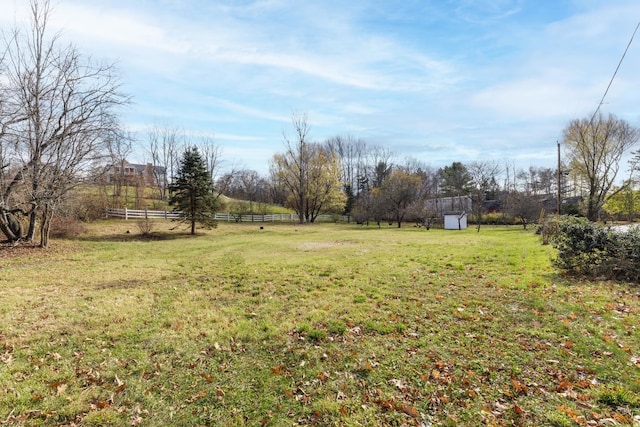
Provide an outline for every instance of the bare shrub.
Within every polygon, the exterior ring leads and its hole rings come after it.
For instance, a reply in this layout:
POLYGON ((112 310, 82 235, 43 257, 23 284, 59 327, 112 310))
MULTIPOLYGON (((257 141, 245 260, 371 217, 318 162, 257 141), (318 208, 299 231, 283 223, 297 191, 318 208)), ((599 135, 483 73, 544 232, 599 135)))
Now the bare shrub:
POLYGON ((540 234, 543 245, 548 245, 558 234, 560 230, 559 225, 561 221, 561 217, 554 215, 550 215, 540 224, 537 230, 537 234, 540 234))
POLYGON ((80 221, 74 218, 64 217, 57 217, 57 216, 52 219, 50 235, 55 238, 73 238, 78 236, 86 232, 86 228, 84 224, 80 221))
POLYGON ((155 227, 155 223, 154 221, 149 219, 150 218, 146 218, 141 220, 137 221, 137 226, 142 236, 147 237, 151 235, 155 227))
POLYGON ((105 211, 108 206, 108 200, 106 196, 97 192, 80 189, 82 190, 72 192, 66 195, 59 206, 56 211, 56 215, 65 218, 72 218, 84 222, 94 221, 105 217, 105 211))

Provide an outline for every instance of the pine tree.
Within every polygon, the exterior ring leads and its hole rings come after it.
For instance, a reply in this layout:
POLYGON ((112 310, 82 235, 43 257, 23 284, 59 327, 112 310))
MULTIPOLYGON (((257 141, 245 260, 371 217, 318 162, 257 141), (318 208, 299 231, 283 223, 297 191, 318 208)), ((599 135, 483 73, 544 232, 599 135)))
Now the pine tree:
POLYGON ((214 217, 219 205, 219 201, 214 188, 210 173, 207 169, 204 160, 195 146, 184 152, 177 174, 173 179, 173 183, 169 187, 171 194, 169 204, 174 206, 174 212, 179 214, 177 221, 191 224, 191 235, 195 234, 196 222, 206 228, 215 228, 217 224, 214 217))

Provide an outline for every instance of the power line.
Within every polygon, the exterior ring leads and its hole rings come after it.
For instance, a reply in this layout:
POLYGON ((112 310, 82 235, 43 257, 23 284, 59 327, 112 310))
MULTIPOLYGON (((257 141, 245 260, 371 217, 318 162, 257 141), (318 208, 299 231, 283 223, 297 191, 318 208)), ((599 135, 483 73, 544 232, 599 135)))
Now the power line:
POLYGON ((600 108, 604 102, 605 97, 606 97, 611 86, 624 59, 629 48, 632 43, 636 33, 640 27, 640 21, 638 23, 619 62, 601 99, 598 105, 591 118, 590 123, 592 123, 594 119, 600 108))

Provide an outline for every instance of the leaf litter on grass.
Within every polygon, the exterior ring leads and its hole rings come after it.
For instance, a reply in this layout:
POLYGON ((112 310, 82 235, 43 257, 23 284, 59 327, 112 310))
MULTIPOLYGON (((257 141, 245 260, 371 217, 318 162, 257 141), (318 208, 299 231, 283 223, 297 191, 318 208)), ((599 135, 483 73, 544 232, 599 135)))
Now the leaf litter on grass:
POLYGON ((27 282, 40 271, 8 271, 15 278, 12 297, 0 300, 18 304, 19 312, 3 304, 3 390, 11 397, 1 406, 11 423, 122 425, 154 424, 345 425, 536 425, 608 425, 611 419, 623 425, 638 416, 637 398, 639 390, 637 317, 639 304, 637 293, 625 284, 564 283, 550 268, 548 248, 541 247, 533 235, 508 228, 464 234, 465 245, 449 245, 446 231, 366 230, 320 225, 294 232, 288 228, 270 230, 269 241, 240 226, 187 240, 135 243, 89 242, 90 253, 73 255, 83 261, 70 265, 53 257, 48 274, 62 288, 35 300, 27 282), (62 279, 94 270, 106 272, 79 285, 62 279), (165 271, 144 270, 141 265, 158 265, 153 252, 162 254, 165 271), (125 283, 141 280, 136 286, 90 286, 94 283, 125 283), (119 252, 117 257, 97 256, 102 250, 119 252), (135 261, 141 244, 147 259, 135 261), (291 244, 312 249, 290 252, 291 244), (287 254, 279 257, 273 248, 284 248, 287 254), (129 272, 145 272, 132 278, 129 272), (55 271, 58 263, 66 272, 55 271))

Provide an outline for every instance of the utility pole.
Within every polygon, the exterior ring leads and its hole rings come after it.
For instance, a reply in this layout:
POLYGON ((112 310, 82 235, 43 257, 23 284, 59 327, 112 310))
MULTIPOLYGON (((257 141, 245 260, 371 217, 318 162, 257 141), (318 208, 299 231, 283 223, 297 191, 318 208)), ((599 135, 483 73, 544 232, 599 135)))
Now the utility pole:
POLYGON ((557 215, 561 215, 561 179, 562 174, 561 165, 560 143, 558 141, 557 144, 557 198, 557 215))

